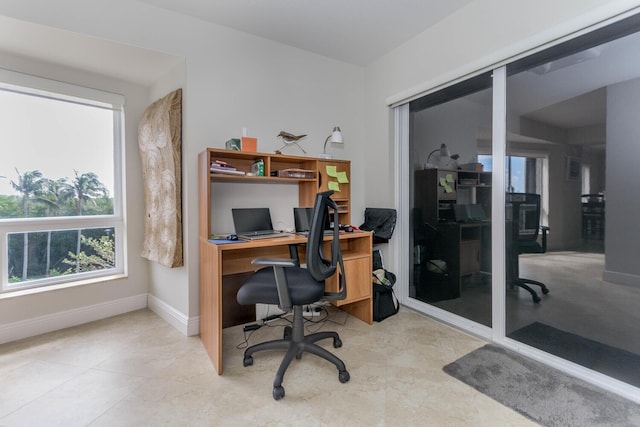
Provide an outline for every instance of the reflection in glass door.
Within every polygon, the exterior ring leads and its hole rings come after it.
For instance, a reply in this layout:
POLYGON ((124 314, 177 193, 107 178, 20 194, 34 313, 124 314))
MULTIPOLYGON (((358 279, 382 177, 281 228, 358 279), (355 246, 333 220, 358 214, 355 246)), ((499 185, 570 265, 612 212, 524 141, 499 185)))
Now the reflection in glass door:
MULTIPOLYGON (((507 155, 512 159, 525 159, 522 171, 515 184, 507 187, 506 215, 507 219, 506 257, 507 277, 506 313, 506 336, 640 388, 640 331, 637 326, 640 322, 640 227, 637 214, 640 210, 640 169, 637 165, 640 158, 640 124, 637 113, 640 109, 640 61, 635 61, 640 45, 640 34, 635 33, 615 39, 616 23, 608 32, 608 43, 593 42, 594 37, 585 38, 582 47, 569 49, 558 46, 545 58, 545 52, 508 66, 507 90, 507 155)), ((512 163, 510 173, 521 169, 512 163)), ((579 46, 582 42, 573 40, 572 46, 579 46)))
POLYGON ((488 73, 411 102, 409 122, 410 131, 409 144, 412 171, 410 185, 412 268, 410 274, 410 297, 491 328, 491 197, 492 179, 491 168, 485 169, 478 156, 479 152, 491 155, 490 143, 492 112, 491 77, 488 73))

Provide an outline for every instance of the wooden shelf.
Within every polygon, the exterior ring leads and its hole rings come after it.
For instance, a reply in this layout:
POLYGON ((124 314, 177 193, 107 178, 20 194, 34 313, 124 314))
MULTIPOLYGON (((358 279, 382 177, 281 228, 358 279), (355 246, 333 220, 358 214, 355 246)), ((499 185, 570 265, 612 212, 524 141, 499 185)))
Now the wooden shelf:
POLYGON ((329 183, 333 182, 341 190, 335 192, 332 198, 339 206, 339 223, 345 225, 351 224, 350 217, 351 208, 350 183, 338 183, 336 178, 328 175, 327 167, 335 168, 338 173, 343 173, 350 180, 350 162, 345 160, 323 159, 318 158, 256 152, 247 152, 231 150, 209 148, 199 154, 200 186, 201 190, 200 199, 200 237, 207 238, 211 233, 210 227, 211 221, 210 215, 211 197, 216 198, 211 193, 211 183, 284 184, 298 185, 299 197, 299 207, 313 207, 316 193, 329 190, 329 183), (225 174, 210 171, 210 165, 217 160, 223 161, 233 166, 239 171, 249 174, 255 161, 262 160, 264 164, 264 176, 225 174), (284 169, 301 169, 313 172, 313 178, 288 178, 271 176, 271 174, 284 169))
POLYGON ((218 174, 218 173, 211 172, 211 180, 215 182, 255 183, 268 183, 289 184, 293 184, 297 185, 301 182, 315 182, 318 180, 314 179, 289 178, 260 176, 250 176, 218 174))

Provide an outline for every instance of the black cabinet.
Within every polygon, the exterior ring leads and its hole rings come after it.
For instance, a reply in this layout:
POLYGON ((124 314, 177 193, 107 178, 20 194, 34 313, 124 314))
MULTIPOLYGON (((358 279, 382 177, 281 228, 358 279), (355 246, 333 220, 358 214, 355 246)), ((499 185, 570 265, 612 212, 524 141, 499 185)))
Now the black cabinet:
POLYGON ((414 283, 418 299, 430 302, 459 297, 462 277, 477 273, 490 271, 491 261, 490 232, 490 222, 457 222, 454 214, 456 205, 481 205, 487 217, 491 216, 491 172, 432 169, 416 170, 414 177, 414 246, 419 245, 417 253, 426 252, 426 256, 414 257, 414 283), (434 260, 446 262, 446 275, 429 265, 434 260))

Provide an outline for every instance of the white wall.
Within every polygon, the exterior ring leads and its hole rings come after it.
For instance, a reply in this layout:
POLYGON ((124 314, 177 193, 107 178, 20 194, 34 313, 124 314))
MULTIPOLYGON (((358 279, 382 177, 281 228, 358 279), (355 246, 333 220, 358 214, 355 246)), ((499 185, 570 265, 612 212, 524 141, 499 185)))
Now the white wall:
POLYGON ((607 141, 606 192, 605 239, 606 254, 605 265, 605 279, 613 282, 640 286, 640 265, 637 258, 640 253, 640 222, 637 217, 640 210, 640 188, 638 184, 640 177, 638 162, 640 158, 640 123, 637 119, 638 101, 640 94, 640 79, 636 79, 610 86, 607 91, 607 141))
MULTIPOLYGON (((128 241, 128 277, 124 279, 41 293, 30 294, 16 297, 3 296, 0 300, 0 331, 8 325, 34 318, 46 318, 43 323, 53 323, 50 316, 62 312, 69 312, 84 307, 103 304, 109 301, 120 301, 123 306, 131 303, 130 307, 145 307, 149 276, 147 265, 139 256, 142 246, 142 235, 131 232, 128 241)), ((127 182, 126 180, 128 230, 138 230, 143 228, 142 216, 137 214, 143 211, 142 186, 137 141, 137 123, 148 102, 149 93, 147 88, 107 77, 0 52, 0 67, 20 72, 81 85, 124 95, 126 99, 125 138, 126 168, 127 182)), ((4 335, 0 334, 0 343, 4 335)), ((114 307, 115 313, 120 309, 114 307)), ((76 313, 75 317, 83 317, 76 313)))
MULTIPOLYGON (((188 322, 197 322, 199 307, 197 163, 197 154, 208 147, 223 148, 226 139, 239 136, 243 127, 247 127, 250 135, 258 138, 258 150, 271 153, 281 147, 276 135, 282 130, 309 135, 302 144, 310 155, 321 152, 324 141, 335 125, 341 126, 345 142, 344 147, 331 147, 336 157, 352 160, 352 222, 361 221, 364 209, 365 174, 364 121, 363 101, 364 95, 363 68, 343 63, 243 33, 138 3, 124 0, 102 1, 98 0, 22 1, 0 1, 0 13, 7 16, 170 54, 185 58, 185 85, 183 95, 183 206, 185 267, 168 272, 152 266, 154 282, 150 286, 154 296, 188 322)), ((243 193, 257 204, 273 203, 264 187, 252 188, 245 186, 243 193)), ((55 310, 55 304, 44 307, 39 303, 30 309, 32 316, 43 310, 55 310)), ((75 298, 74 306, 89 303, 91 298, 84 296, 75 298)), ((139 248, 131 248, 132 257, 139 253, 139 248)), ((190 334, 196 332, 190 323, 187 327, 190 334)), ((148 283, 140 283, 145 290, 148 283)))

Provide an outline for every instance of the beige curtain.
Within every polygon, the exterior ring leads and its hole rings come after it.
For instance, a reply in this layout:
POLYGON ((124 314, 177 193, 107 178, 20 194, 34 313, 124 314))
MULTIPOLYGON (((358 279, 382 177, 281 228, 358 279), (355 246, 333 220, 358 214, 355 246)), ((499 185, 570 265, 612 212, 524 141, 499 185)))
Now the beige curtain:
POLYGON ((183 265, 181 206, 181 113, 182 89, 178 89, 150 105, 145 111, 139 123, 138 132, 138 139, 144 185, 145 215, 144 240, 141 256, 171 268, 183 265))

